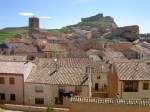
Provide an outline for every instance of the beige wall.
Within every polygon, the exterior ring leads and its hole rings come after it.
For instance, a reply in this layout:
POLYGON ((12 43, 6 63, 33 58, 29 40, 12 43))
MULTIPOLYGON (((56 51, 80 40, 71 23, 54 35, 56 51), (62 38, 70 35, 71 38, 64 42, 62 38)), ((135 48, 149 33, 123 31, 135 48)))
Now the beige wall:
POLYGON ((107 81, 108 83, 107 78, 107 73, 95 73, 92 77, 92 96, 95 97, 106 97, 107 95, 106 96, 107 92, 105 87, 105 90, 103 90, 105 85, 107 87, 108 84, 107 81), (95 85, 97 82, 99 86, 99 90, 95 90, 95 85), (100 79, 98 79, 98 76, 100 76, 100 79))
POLYGON ((0 77, 4 77, 5 81, 5 84, 0 84, 0 93, 5 93, 5 100, 6 98, 5 103, 6 103, 22 104, 23 102, 23 98, 24 100, 23 96, 24 98, 23 91, 23 81, 24 83, 23 75, 19 75, 11 74, 13 75, 9 74, 0 74, 0 77), (16 96, 16 101, 15 102, 11 102, 10 99, 10 94, 15 94, 16 96), (9 79, 10 77, 15 78, 15 84, 14 85, 10 85, 9 83, 9 79))
POLYGON ((95 83, 98 83, 100 88, 101 87, 103 87, 101 86, 109 84, 107 82, 107 73, 95 73, 92 78, 92 88, 94 91, 95 87, 95 83), (100 79, 96 78, 99 76, 100 76, 100 79))
MULTIPOLYGON (((48 106, 51 103, 53 106, 55 102, 55 97, 58 97, 58 87, 60 86, 56 85, 41 84, 25 83, 25 104, 30 105, 35 105, 35 97, 42 98, 44 98, 44 106, 48 106), (44 92, 42 93, 36 93, 35 90, 35 86, 43 86, 44 90, 44 92)), ((88 87, 89 86, 83 86, 82 89, 83 93, 82 91, 81 96, 89 97, 87 96, 89 96, 88 87)), ((64 86, 65 90, 70 91, 75 91, 75 86, 64 86)), ((70 99, 64 97, 64 105, 62 106, 69 106, 69 101, 70 99)), ((57 106, 59 106, 58 104, 57 106)))
POLYGON ((121 98, 121 92, 122 94, 122 98, 127 99, 133 99, 131 98, 136 99, 138 99, 141 98, 139 99, 143 98, 141 99, 146 98, 150 98, 150 81, 139 81, 138 90, 138 92, 123 92, 123 81, 119 81, 118 84, 118 94, 119 92, 118 98, 121 98), (149 82, 149 90, 143 90, 143 83, 145 82, 149 82), (122 90, 120 89, 122 88, 122 90), (122 84, 122 87, 121 86, 122 84))

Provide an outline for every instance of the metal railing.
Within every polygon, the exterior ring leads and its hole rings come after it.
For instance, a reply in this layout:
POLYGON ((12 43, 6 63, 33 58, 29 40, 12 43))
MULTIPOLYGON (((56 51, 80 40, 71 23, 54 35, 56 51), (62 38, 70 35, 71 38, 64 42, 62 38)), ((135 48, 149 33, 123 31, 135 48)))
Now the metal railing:
POLYGON ((150 106, 150 99, 120 99, 106 98, 96 98, 82 97, 72 97, 71 100, 71 102, 77 102, 90 103, 105 104, 116 104, 127 105, 131 105, 146 106, 150 106))

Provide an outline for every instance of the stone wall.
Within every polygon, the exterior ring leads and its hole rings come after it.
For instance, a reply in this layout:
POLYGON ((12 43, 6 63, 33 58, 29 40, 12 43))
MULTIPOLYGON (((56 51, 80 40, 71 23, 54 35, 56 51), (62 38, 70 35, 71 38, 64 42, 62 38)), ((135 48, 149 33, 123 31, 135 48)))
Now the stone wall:
POLYGON ((98 20, 98 19, 103 17, 103 14, 101 13, 99 14, 97 14, 97 15, 85 18, 82 18, 81 21, 83 22, 94 21, 98 20))

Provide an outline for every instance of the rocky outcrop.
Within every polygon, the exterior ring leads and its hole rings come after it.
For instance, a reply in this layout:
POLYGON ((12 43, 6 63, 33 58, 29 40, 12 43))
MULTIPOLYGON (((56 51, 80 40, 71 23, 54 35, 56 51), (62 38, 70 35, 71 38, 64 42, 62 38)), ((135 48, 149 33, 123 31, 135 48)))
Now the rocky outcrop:
POLYGON ((84 18, 81 19, 82 22, 95 21, 103 17, 103 14, 101 13, 98 14, 90 17, 84 18))
POLYGON ((113 18, 109 16, 103 16, 103 14, 101 13, 90 17, 84 18, 81 19, 81 23, 80 21, 79 23, 74 25, 68 26, 72 31, 74 33, 78 35, 79 33, 80 35, 78 36, 83 37, 87 37, 88 39, 91 38, 100 38, 103 34, 111 31, 117 28, 117 24, 115 23, 114 18, 113 18))
POLYGON ((120 27, 118 28, 113 31, 113 35, 122 37, 129 41, 131 41, 131 42, 136 40, 139 39, 139 26, 137 25, 132 25, 134 26, 130 26, 120 27))

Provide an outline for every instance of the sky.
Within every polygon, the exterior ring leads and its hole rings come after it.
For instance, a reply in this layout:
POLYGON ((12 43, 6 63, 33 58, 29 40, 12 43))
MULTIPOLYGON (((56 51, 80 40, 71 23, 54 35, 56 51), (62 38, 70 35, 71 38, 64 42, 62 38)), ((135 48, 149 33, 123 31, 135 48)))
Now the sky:
POLYGON ((0 10, 0 29, 7 27, 14 27, 27 26, 28 24, 28 17, 32 16, 36 16, 40 18, 40 22, 41 28, 47 28, 51 29, 56 28, 60 28, 64 26, 74 24, 80 22, 81 18, 86 17, 88 17, 94 15, 98 13, 103 13, 105 17, 106 16, 112 16, 119 27, 124 26, 135 25, 139 25, 140 27, 140 32, 143 33, 150 33, 150 0, 0 0, 1 1, 0 10))

